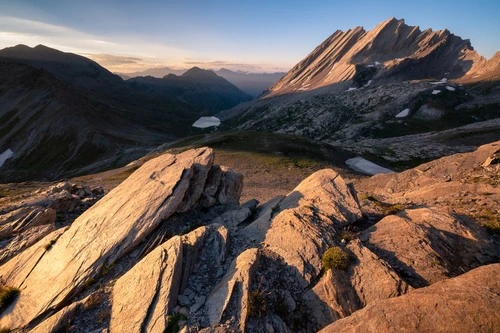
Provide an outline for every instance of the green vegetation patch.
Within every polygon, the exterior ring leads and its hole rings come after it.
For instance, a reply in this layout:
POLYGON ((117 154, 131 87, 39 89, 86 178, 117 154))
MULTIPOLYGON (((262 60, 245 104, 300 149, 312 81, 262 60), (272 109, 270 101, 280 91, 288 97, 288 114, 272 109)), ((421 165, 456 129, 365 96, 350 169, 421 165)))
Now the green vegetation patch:
POLYGON ((261 317, 266 313, 267 309, 267 305, 265 292, 257 290, 259 291, 254 291, 250 292, 248 299, 248 313, 250 317, 261 317))
POLYGON ((20 292, 19 288, 2 286, 1 288, 0 286, 0 311, 2 311, 6 309, 16 298, 19 294, 20 292))
POLYGON ((332 268, 342 270, 347 270, 350 264, 350 259, 348 254, 343 250, 339 247, 332 247, 327 250, 323 255, 322 262, 326 271, 332 268))

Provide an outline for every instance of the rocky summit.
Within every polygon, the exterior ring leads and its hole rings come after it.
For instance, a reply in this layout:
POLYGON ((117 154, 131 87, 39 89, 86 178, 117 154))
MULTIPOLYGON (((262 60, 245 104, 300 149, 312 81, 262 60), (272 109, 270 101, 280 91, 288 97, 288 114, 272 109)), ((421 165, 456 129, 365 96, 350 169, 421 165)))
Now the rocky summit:
POLYGON ((369 29, 343 26, 353 17, 370 24, 384 12, 408 12, 407 3, 360 6, 274 4, 263 14, 237 2, 230 6, 216 2, 187 11, 183 6, 108 4, 39 5, 32 1, 28 9, 21 3, 1 5, 0 42, 42 43, 87 53, 74 54, 42 45, 18 45, 0 50, 0 333, 209 333, 420 332, 500 333, 500 54, 491 23, 496 6, 489 4, 473 11, 460 4, 412 4, 412 9, 425 7, 425 16, 411 16, 441 30, 408 25, 403 19, 390 18, 369 29), (318 32, 311 28, 334 32, 300 61, 296 57, 318 32), (31 15, 50 11, 41 22, 31 15), (286 15, 274 15, 276 11, 285 5, 286 15))
POLYGON ((499 146, 499 142, 482 147, 476 152, 451 156, 405 172, 382 175, 351 181, 330 168, 314 172, 291 191, 261 204, 254 200, 239 204, 244 182, 242 175, 223 166, 214 165, 214 152, 209 148, 192 149, 175 155, 167 153, 147 161, 119 185, 104 195, 102 188, 63 183, 26 195, 20 195, 1 201, 2 251, 0 274, 3 290, 16 290, 9 303, 2 297, 0 326, 25 332, 258 332, 374 331, 492 332, 500 325, 496 310, 500 306, 498 282, 500 251, 498 234, 490 232, 498 221, 498 163, 482 164, 494 158, 499 146), (460 211, 450 203, 454 195, 474 199, 469 207, 492 212, 492 220, 482 226, 471 212, 460 211), (446 193, 440 201, 429 196, 429 188, 446 193), (74 218, 62 221, 58 216, 70 212, 74 218), (475 182, 466 177, 475 177, 485 181, 475 182))
POLYGON ((486 69, 499 61, 493 57, 489 62, 475 51, 468 40, 463 40, 446 29, 434 31, 430 29, 422 30, 417 26, 407 26, 403 19, 399 20, 393 17, 377 25, 373 30, 367 31, 362 27, 357 27, 344 31, 337 30, 268 90, 270 96, 286 93, 306 91, 353 79, 360 86, 368 84, 369 80, 388 78, 403 80, 430 79, 444 75, 448 78, 454 79, 465 77, 470 78, 491 72, 486 69))

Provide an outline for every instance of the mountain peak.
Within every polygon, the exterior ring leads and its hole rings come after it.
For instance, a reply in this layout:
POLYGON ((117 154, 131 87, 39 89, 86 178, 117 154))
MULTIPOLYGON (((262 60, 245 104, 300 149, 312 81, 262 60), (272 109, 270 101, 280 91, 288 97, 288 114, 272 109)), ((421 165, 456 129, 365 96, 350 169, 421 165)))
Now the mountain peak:
MULTIPOLYGON (((375 26, 371 31, 366 31, 360 27, 350 29, 345 32, 338 30, 323 42, 306 57, 289 71, 283 78, 270 88, 270 95, 310 90, 337 83, 351 80, 361 75, 363 84, 374 79, 389 79, 407 80, 430 79, 445 77, 452 78, 459 78, 483 66, 486 60, 477 54, 468 41, 454 35, 447 29, 433 31, 432 29, 420 30, 419 26, 408 26, 404 20, 392 17, 375 26), (371 69, 361 73, 367 66, 371 69)), ((355 79, 357 85, 362 83, 355 79)))
POLYGON ((193 78, 217 78, 218 76, 214 71, 210 70, 202 69, 198 67, 195 66, 187 70, 182 76, 182 77, 193 78))

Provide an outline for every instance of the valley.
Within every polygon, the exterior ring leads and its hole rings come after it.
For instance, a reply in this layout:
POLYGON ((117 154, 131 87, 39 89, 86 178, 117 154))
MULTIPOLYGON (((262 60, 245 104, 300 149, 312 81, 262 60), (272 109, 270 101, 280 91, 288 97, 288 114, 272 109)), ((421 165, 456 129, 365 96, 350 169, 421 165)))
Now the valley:
MULTIPOLYGON (((499 310, 500 229, 500 51, 487 59, 474 50, 471 42, 445 30, 421 29, 393 16, 369 30, 359 26, 334 32, 285 74, 275 63, 265 73, 256 65, 193 57, 186 51, 181 62, 152 65, 155 56, 128 57, 122 55, 92 54, 88 57, 42 45, 32 47, 20 44, 0 50, 0 332, 38 332, 42 333, 201 332, 497 332, 500 327, 499 310), (118 68, 115 74, 90 58, 102 61, 118 68)), ((201 43, 206 54, 215 54, 209 43, 201 43)), ((180 49, 168 48, 172 58, 180 49)))

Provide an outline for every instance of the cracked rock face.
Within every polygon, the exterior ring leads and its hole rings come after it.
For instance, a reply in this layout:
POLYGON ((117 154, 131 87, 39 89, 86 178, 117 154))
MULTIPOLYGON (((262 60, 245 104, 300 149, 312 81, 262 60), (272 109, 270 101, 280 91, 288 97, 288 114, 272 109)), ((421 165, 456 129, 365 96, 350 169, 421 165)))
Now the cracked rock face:
POLYGON ((434 209, 422 208, 405 210, 398 216, 394 215, 384 218, 374 226, 362 232, 360 238, 362 243, 385 260, 414 287, 422 287, 462 273, 480 265, 497 261, 500 257, 500 253, 494 243, 487 241, 488 237, 483 229, 476 225, 465 223, 454 217, 434 209))
MULTIPOLYGON (((204 186, 214 158, 212 150, 207 148, 200 148, 176 155, 165 154, 146 163, 121 184, 79 217, 57 240, 50 250, 39 254, 36 261, 22 262, 26 267, 19 272, 11 270, 20 266, 22 256, 14 257, 5 265, 0 268, 0 275, 7 285, 19 287, 22 291, 14 304, 4 312, 0 324, 13 328, 27 325, 34 319, 60 306, 73 294, 79 291, 88 280, 95 278, 103 266, 112 264, 146 238, 158 225, 163 220, 177 212, 182 212, 194 207, 202 197, 204 186)), ((242 180, 232 173, 219 186, 216 193, 224 193, 219 196, 228 201, 238 201, 238 191, 231 190, 242 186, 232 184, 232 180, 242 180)), ((33 247, 42 248, 40 242, 33 247)))
MULTIPOLYGON (((213 166, 213 152, 206 147, 174 155, 166 154, 146 163, 125 181, 68 226, 46 231, 0 266, 1 284, 20 288, 20 295, 0 315, 0 326, 36 332, 55 332, 66 328, 74 332, 162 332, 180 329, 184 332, 316 332, 323 328, 327 332, 346 331, 361 332, 444 332, 454 328, 458 332, 492 331, 500 325, 496 311, 499 306, 498 264, 482 266, 499 261, 498 236, 489 234, 477 223, 440 207, 404 204, 404 208, 373 218, 359 204, 354 190, 336 171, 325 169, 313 173, 286 196, 279 196, 261 205, 255 199, 239 206, 242 176, 223 167, 213 166), (325 269, 322 256, 332 246, 347 254, 348 266, 325 269)), ((455 188, 457 173, 470 167, 484 169, 480 164, 492 147, 460 156, 461 166, 452 164, 451 181, 438 181, 442 172, 451 168, 438 163, 426 165, 400 174, 373 177, 357 183, 363 190, 370 184, 388 180, 376 195, 392 202, 434 186, 455 188), (399 179, 410 179, 413 183, 395 183, 399 179)), ((24 206, 3 214, 5 230, 29 240, 33 231, 55 224, 42 217, 51 210, 24 206)), ((487 200, 497 200, 493 190, 487 200)))
POLYGON ((319 273, 322 266, 321 261, 321 256, 326 249, 334 244, 333 238, 343 225, 353 222, 361 217, 359 206, 344 181, 339 174, 329 168, 316 172, 305 180, 279 203, 279 212, 272 220, 269 228, 265 234, 264 245, 270 250, 283 257, 287 264, 294 268, 303 279, 304 286, 311 282, 319 273))
POLYGON ((321 331, 326 333, 331 332, 441 332, 493 332, 497 330, 500 324, 498 315, 500 284, 498 278, 500 271, 500 264, 493 264, 475 269, 458 277, 437 283, 428 287, 422 288, 403 296, 389 299, 374 303, 344 319, 335 322, 321 331))

